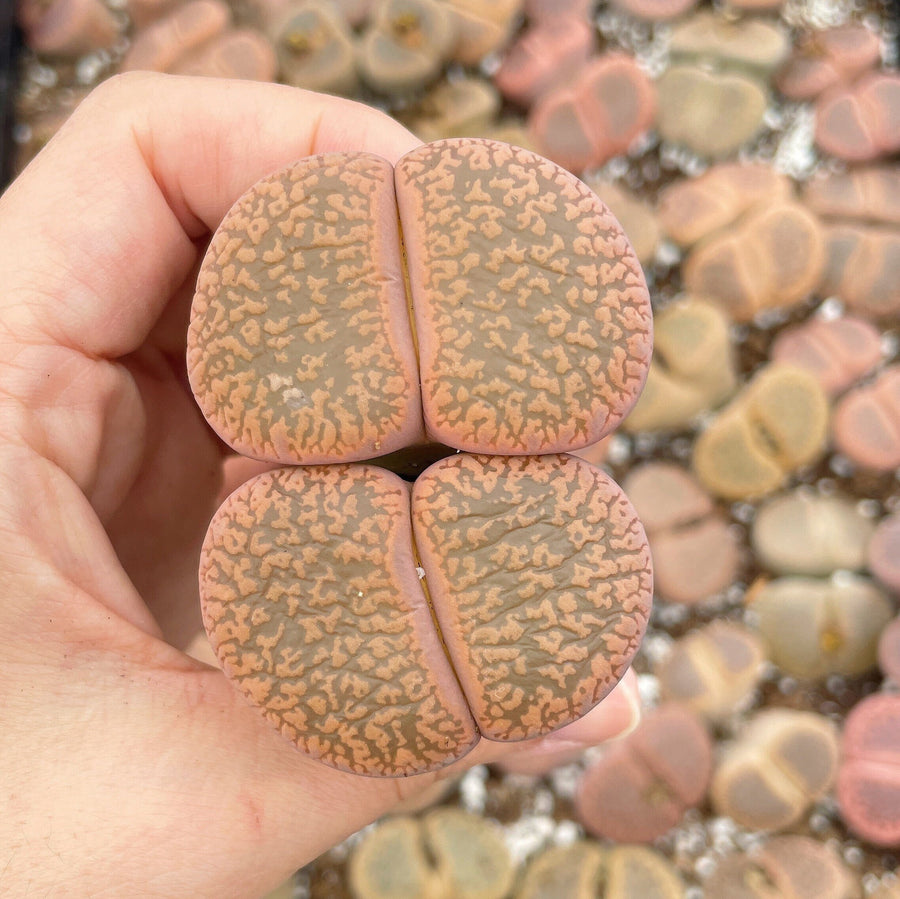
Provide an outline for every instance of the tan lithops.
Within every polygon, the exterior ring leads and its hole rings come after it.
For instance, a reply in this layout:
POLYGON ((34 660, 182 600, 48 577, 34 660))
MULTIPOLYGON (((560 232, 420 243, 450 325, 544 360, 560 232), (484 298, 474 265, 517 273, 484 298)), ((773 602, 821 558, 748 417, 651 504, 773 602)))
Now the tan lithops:
POLYGON ((824 844, 808 837, 796 835, 785 835, 772 838, 752 853, 735 853, 722 859, 704 884, 703 899, 857 899, 860 895, 859 877, 832 851, 824 844))
POLYGON ((736 576, 740 561, 738 541, 723 516, 715 510, 709 496, 690 474, 677 465, 663 462, 651 462, 631 470, 625 480, 626 490, 645 526, 654 560, 654 589, 659 596, 668 601, 691 604, 710 597, 730 584, 736 576))
POLYGON ((274 80, 277 72, 277 61, 274 49, 263 34, 252 29, 234 29, 213 39, 196 53, 177 65, 173 70, 174 74, 251 80, 268 82, 274 80))
POLYGON ((881 55, 881 41, 875 33, 860 23, 848 23, 828 29, 806 33, 799 38, 791 55, 779 69, 775 81, 778 88, 785 96, 797 100, 808 100, 837 85, 849 82, 877 64, 881 55))
POLYGON ((289 5, 271 25, 269 31, 277 50, 281 79, 286 83, 309 90, 342 94, 350 94, 357 85, 356 59, 352 36, 346 21, 338 14, 332 4, 323 0, 305 0, 289 5))
POLYGON ((757 634, 743 625, 722 620, 717 620, 688 634, 674 643, 669 654, 654 668, 663 698, 685 704, 711 722, 718 722, 741 710, 747 703, 762 676, 762 664, 765 658, 762 642, 757 634))
POLYGON ((630 432, 688 428, 698 414, 717 408, 733 394, 737 386, 736 365, 727 316, 716 305, 696 299, 685 298, 663 308, 654 318, 654 352, 644 389, 637 403, 623 423, 623 428, 630 432))
POLYGON ((857 388, 844 395, 835 407, 832 424, 833 436, 836 447, 859 466, 879 471, 890 471, 900 466, 900 365, 894 365, 885 369, 870 383, 857 388))
POLYGON ((364 838, 352 853, 349 866, 350 887, 355 899, 505 899, 513 884, 514 870, 510 856, 498 827, 484 818, 454 808, 444 808, 430 813, 421 819, 399 817, 379 822, 364 838))
POLYGON ((370 25, 360 40, 358 48, 358 69, 363 80, 373 89, 385 93, 404 93, 423 86, 437 77, 448 59, 455 45, 457 34, 456 18, 448 6, 435 0, 381 0, 374 12, 370 25))
POLYGON ((407 122, 409 128, 421 139, 427 142, 444 138, 481 136, 489 129, 501 106, 501 99, 495 88, 486 80, 476 77, 466 77, 458 80, 442 82, 427 94, 407 122))
POLYGON ((874 530, 873 520, 863 515, 852 501, 844 497, 820 495, 802 487, 772 499, 760 506, 752 525, 751 538, 753 549, 760 563, 775 573, 826 576, 838 569, 859 570, 865 566, 867 546, 874 530))
POLYGON ((645 843, 663 835, 678 823, 686 810, 700 803, 705 795, 712 768, 712 743, 706 728, 696 713, 676 703, 667 703, 649 713, 632 733, 608 746, 603 755, 586 768, 578 787, 575 801, 577 818, 591 834, 621 843, 645 843))
POLYGON ((262 180, 237 202, 216 231, 199 276, 189 336, 188 369, 195 396, 213 428, 241 454, 290 464, 373 459, 427 439, 460 449, 502 453, 570 451, 595 443, 622 421, 642 387, 651 348, 650 303, 640 266, 619 226, 595 195, 568 173, 530 152, 490 141, 461 139, 426 145, 406 155, 396 167, 370 154, 334 154, 303 160, 262 180))
POLYGON ((660 239, 660 229, 654 213, 650 205, 621 185, 595 176, 589 176, 584 179, 586 184, 593 190, 608 207, 620 223, 642 265, 647 266, 652 262, 660 239))
POLYGON ((731 403, 698 437, 694 446, 693 466, 701 482, 716 495, 731 500, 763 495, 781 487, 791 472, 818 459, 824 453, 828 422, 828 403, 826 395, 813 375, 799 368, 771 364, 762 369, 731 403))
POLYGON ((191 0, 165 17, 142 30, 135 38, 130 49, 120 64, 120 71, 143 70, 170 72, 214 38, 223 34, 232 22, 229 6, 220 0, 191 0))
POLYGON ((900 513, 894 513, 880 522, 868 546, 868 563, 872 572, 879 581, 896 593, 900 593, 900 513))
POLYGON ((773 21, 761 18, 727 17, 711 10, 701 10, 673 26, 670 43, 670 52, 674 60, 711 61, 728 68, 742 68, 768 73, 782 63, 790 49, 790 36, 782 26, 773 21))
POLYGON ((684 284, 689 293, 713 300, 722 305, 736 321, 747 321, 762 310, 789 307, 806 299, 819 284, 826 263, 825 242, 821 225, 813 214, 797 202, 785 200, 752 209, 733 226, 709 237, 690 252, 683 265, 684 284))
POLYGON ((697 0, 612 0, 612 5, 624 11, 637 18, 652 22, 668 21, 677 18, 692 9, 697 4, 697 0))
POLYGON ((765 163, 721 163, 711 167, 698 177, 676 181, 663 189, 659 197, 658 217, 663 230, 670 239, 683 247, 688 247, 736 221, 753 207, 791 199, 793 189, 790 180, 765 163))
POLYGON ((830 675, 857 676, 876 667, 879 634, 893 616, 893 605, 883 592, 870 579, 843 573, 830 579, 795 577, 778 578, 748 593, 747 601, 757 620, 759 630, 766 643, 768 657, 783 671, 793 676, 810 680, 823 679, 830 675))
POLYGON ((661 853, 639 846, 604 846, 588 841, 579 841, 568 846, 551 847, 536 855, 529 864, 514 895, 515 899, 638 899, 682 899, 685 893, 685 886, 675 868, 661 853))
POLYGON ((551 89, 574 79, 586 63, 594 49, 596 41, 595 31, 585 17, 563 14, 537 21, 525 30, 508 49, 494 77, 494 82, 505 97, 523 106, 529 106, 551 89))
POLYGON ((657 128, 663 140, 685 147, 699 155, 716 159, 729 156, 760 131, 768 100, 765 87, 756 77, 737 73, 710 72, 696 64, 680 63, 671 65, 657 81, 658 102, 657 128))
POLYGON ((226 502, 211 523, 201 558, 200 579, 204 623, 224 672, 265 717, 305 753, 338 768, 363 774, 397 776, 437 769, 466 754, 482 736, 503 742, 541 736, 576 720, 592 709, 622 678, 639 645, 649 612, 651 585, 649 557, 642 528, 620 489, 598 468, 570 456, 510 457, 456 454, 433 465, 410 487, 397 476, 369 464, 282 468, 245 482, 226 502))
POLYGON ((864 319, 848 315, 834 319, 812 317, 798 325, 781 330, 777 335, 770 349, 770 359, 775 362, 804 368, 813 374, 830 397, 843 392, 859 379, 873 370, 882 359, 881 335, 877 328, 864 319))
POLYGON ((816 713, 783 709, 767 709, 754 716, 736 740, 725 747, 713 776, 710 796, 716 812, 730 817, 742 826, 759 830, 779 830, 798 822, 814 801, 829 791, 836 777, 838 761, 838 731, 830 720, 816 713))
POLYGON ((451 58, 465 65, 477 65, 485 56, 502 48, 510 38, 522 8, 522 0, 447 0, 457 19, 457 38, 455 47, 451 52, 451 58))

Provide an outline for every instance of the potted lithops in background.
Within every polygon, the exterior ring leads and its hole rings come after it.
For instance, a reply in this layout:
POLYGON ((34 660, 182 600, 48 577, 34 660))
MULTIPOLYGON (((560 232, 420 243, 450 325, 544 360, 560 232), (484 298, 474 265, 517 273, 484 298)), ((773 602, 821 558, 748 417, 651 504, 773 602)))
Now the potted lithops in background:
POLYGON ((523 764, 475 769, 317 859, 286 886, 283 896, 406 895, 519 897, 780 896, 838 899, 896 896, 900 547, 900 420, 898 251, 900 82, 890 13, 878 2, 624 0, 57 0, 18 6, 26 52, 17 94, 16 165, 20 169, 58 129, 94 83, 131 68, 267 80, 354 97, 391 113, 429 144, 393 167, 366 155, 299 161, 236 200, 210 246, 199 282, 188 357, 193 387, 212 428, 236 451, 226 464, 244 480, 212 523, 199 565, 206 632, 191 650, 228 671, 236 688, 306 754, 365 775, 396 776, 444 766, 483 739, 537 739, 523 764), (542 736, 585 713, 629 667, 636 673, 645 715, 618 743, 587 748, 578 740, 541 751, 542 736), (649 360, 650 306, 657 351, 649 360), (656 575, 649 618, 649 558, 656 575))

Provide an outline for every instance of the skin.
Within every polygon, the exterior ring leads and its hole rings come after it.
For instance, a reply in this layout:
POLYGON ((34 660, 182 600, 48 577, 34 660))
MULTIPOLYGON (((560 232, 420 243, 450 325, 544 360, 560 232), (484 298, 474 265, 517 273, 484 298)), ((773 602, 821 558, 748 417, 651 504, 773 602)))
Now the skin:
POLYGON ((305 758, 244 701, 219 672, 182 652, 199 630, 197 567, 200 543, 218 497, 253 471, 253 464, 222 466, 227 454, 200 415, 186 385, 184 359, 187 318, 201 252, 232 202, 258 178, 298 158, 326 151, 369 150, 394 162, 419 142, 386 116, 350 102, 269 84, 177 78, 139 73, 110 79, 90 97, 0 200, 0 580, 0 734, 0 893, 18 896, 257 897, 338 841, 421 789, 476 763, 553 756, 553 747, 587 746, 611 738, 634 725, 638 707, 632 674, 586 718, 543 740, 504 746, 484 741, 457 766, 409 779, 372 779, 341 773, 305 758))

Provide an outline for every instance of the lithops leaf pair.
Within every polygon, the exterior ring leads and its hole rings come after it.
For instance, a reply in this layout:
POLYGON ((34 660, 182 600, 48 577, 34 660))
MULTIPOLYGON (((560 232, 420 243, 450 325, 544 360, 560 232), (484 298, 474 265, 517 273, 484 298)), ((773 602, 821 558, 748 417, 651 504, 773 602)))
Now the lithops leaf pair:
POLYGON ((210 526, 201 561, 201 595, 206 628, 225 672, 269 720, 308 754, 340 768, 364 774, 405 775, 441 767, 467 753, 479 739, 520 740, 541 736, 582 716, 608 693, 626 670, 646 625, 652 591, 646 537, 634 511, 617 485, 591 464, 558 452, 594 442, 621 419, 641 386, 650 346, 649 303, 637 261, 614 219, 584 185, 541 157, 489 141, 457 140, 422 147, 392 166, 366 153, 313 157, 259 182, 233 207, 213 239, 199 277, 189 338, 189 372, 199 404, 218 433, 244 455, 292 464, 249 481, 231 495, 210 526), (346 463, 391 454, 393 459, 429 440, 444 444, 412 487, 381 465, 346 463))

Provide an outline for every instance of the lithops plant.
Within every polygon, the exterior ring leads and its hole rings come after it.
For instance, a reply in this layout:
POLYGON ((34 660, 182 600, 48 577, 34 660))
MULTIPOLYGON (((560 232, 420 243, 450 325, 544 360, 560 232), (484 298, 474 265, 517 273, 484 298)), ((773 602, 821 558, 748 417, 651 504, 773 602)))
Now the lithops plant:
POLYGON ((837 448, 858 465, 878 471, 888 472, 900 466, 900 365, 893 365, 885 369, 871 382, 848 392, 836 405, 832 421, 833 438, 837 448))
POLYGON ((797 835, 785 835, 772 838, 754 853, 735 853, 721 860, 704 884, 703 896, 707 899, 858 899, 860 892, 859 879, 841 859, 825 845, 811 838, 797 835))
POLYGON ((371 830, 354 850, 349 864, 350 888, 355 899, 498 899, 508 896, 513 884, 514 870, 511 858, 498 826, 483 818, 454 808, 441 808, 420 818, 398 817, 381 822, 371 830))
POLYGON ((408 127, 422 140, 430 141, 453 137, 469 137, 480 136, 489 129, 501 107, 501 98, 491 83, 479 77, 467 77, 451 82, 443 82, 429 92, 413 111, 407 122, 408 127))
POLYGON ((867 553, 869 566, 872 572, 879 581, 894 592, 900 594, 900 512, 885 517, 879 524, 869 543, 867 553))
POLYGON ((827 398, 817 380, 805 370, 771 363, 759 371, 737 396, 698 437, 694 445, 693 465, 699 479, 715 495, 732 500, 764 495, 781 487, 791 472, 820 458, 825 448, 829 412, 827 398))
POLYGON ((897 270, 897 260, 900 256, 900 171, 895 167, 881 165, 856 168, 848 172, 839 172, 809 183, 804 194, 805 203, 824 220, 827 260, 819 290, 822 294, 837 296, 852 310, 873 318, 894 318, 900 311, 900 277, 897 270))
POLYGON ((505 45, 514 29, 521 11, 522 0, 491 0, 487 3, 482 0, 446 0, 455 15, 457 37, 455 46, 451 52, 451 59, 466 65, 475 66, 487 55, 500 49, 505 45))
POLYGON ((874 523, 860 511, 857 505, 841 495, 823 495, 804 488, 797 489, 770 499, 761 505, 752 525, 751 540, 756 557, 765 567, 779 574, 826 576, 839 569, 858 570, 865 566, 867 546, 874 530, 874 523))
POLYGON ((747 601, 757 620, 759 629, 766 643, 768 657, 787 674, 806 679, 822 679, 830 675, 856 676, 876 667, 879 635, 894 614, 893 605, 885 594, 869 579, 844 572, 830 579, 801 577, 778 578, 748 593, 747 601))
POLYGON ((637 404, 623 423, 624 430, 631 432, 675 430, 688 428, 700 414, 717 408, 734 393, 737 387, 737 377, 735 355, 729 332, 730 320, 720 307, 712 303, 687 297, 682 297, 657 313, 654 322, 654 353, 646 383, 637 404))
POLYGON ((885 677, 900 685, 900 616, 896 616, 885 628, 879 639, 878 652, 878 664, 885 677))
POLYGON ((515 894, 515 899, 637 899, 684 899, 685 885, 674 866, 659 852, 640 846, 602 846, 593 842, 582 840, 568 846, 551 847, 538 854, 530 863, 515 894))
POLYGON ((654 588, 659 597, 668 601, 692 604, 711 597, 734 580, 740 563, 739 544, 723 515, 716 511, 709 495, 686 470, 673 463, 650 462, 631 470, 624 481, 625 489, 645 527, 654 561, 654 588))
POLYGON ((556 162, 577 173, 589 168, 598 166, 614 156, 625 152, 636 139, 648 131, 654 122, 657 106, 656 91, 652 82, 642 67, 628 54, 616 52, 597 57, 583 69, 574 83, 547 93, 536 102, 529 114, 529 128, 539 149, 556 162))
MULTIPOLYGON (((881 334, 873 325, 864 319, 849 315, 833 319, 813 317, 800 324, 780 331, 773 342, 769 354, 772 361, 804 368, 813 373, 830 398, 841 393, 862 377, 875 369, 882 359, 881 334)), ((829 262, 833 257, 829 254, 829 262)))
POLYGON ((756 714, 736 740, 725 747, 713 774, 710 796, 717 813, 727 815, 744 827, 762 830, 779 830, 798 822, 813 802, 829 791, 836 775, 838 762, 838 734, 833 722, 818 713, 780 709, 768 709, 756 714))
POLYGON ((648 714, 635 730, 622 740, 612 744, 584 773, 576 793, 576 810, 579 820, 591 834, 619 842, 634 843, 648 842, 664 834, 677 824, 686 810, 698 804, 705 795, 712 769, 712 744, 708 733, 700 718, 686 707, 675 703, 667 703, 648 714))
POLYGON ((352 36, 345 20, 328 0, 304 0, 287 7, 271 24, 269 30, 276 47, 281 77, 286 83, 309 90, 348 94, 357 87, 356 57, 352 36))
POLYGON ((810 100, 829 89, 854 80, 863 73, 877 64, 881 55, 881 42, 876 33, 859 23, 848 23, 835 27, 806 33, 797 40, 790 56, 778 70, 775 80, 777 87, 785 96, 795 100, 810 100))
POLYGON ((612 0, 612 5, 640 19, 652 22, 665 22, 677 18, 697 6, 697 0, 612 0))
POLYGON ((381 0, 373 13, 372 19, 358 46, 358 69, 363 80, 374 90, 389 94, 405 93, 423 86, 434 79, 440 72, 455 46, 457 37, 457 20, 449 6, 436 0, 381 0))
POLYGON ((762 677, 762 664, 765 658, 763 645, 758 635, 748 628, 735 622, 716 620, 675 641, 668 655, 653 667, 658 678, 662 697, 686 705, 712 723, 720 722, 744 708, 762 677))
POLYGON ((119 36, 119 27, 113 12, 100 0, 25 0, 17 5, 17 17, 24 31, 27 44, 34 51, 51 56, 76 57, 87 52, 110 47, 119 36))
POLYGON ((423 146, 402 159, 394 172, 386 161, 367 154, 336 154, 304 160, 259 182, 231 209, 216 233, 200 273, 189 336, 188 365, 192 387, 208 420, 223 439, 244 455, 288 463, 344 462, 376 457, 427 439, 469 451, 519 454, 569 451, 594 443, 619 424, 642 388, 651 346, 650 304, 640 267, 621 229, 596 196, 567 172, 531 153, 492 142, 462 139, 423 146))
POLYGON ((877 71, 866 74, 849 87, 839 87, 822 95, 816 105, 815 139, 819 148, 824 152, 850 162, 867 162, 888 156, 900 150, 900 74, 890 71, 877 71))
POLYGON ((877 846, 900 847, 900 695, 881 694, 868 697, 856 705, 846 719, 841 746, 842 758, 837 784, 837 796, 843 818, 853 832, 877 846))

